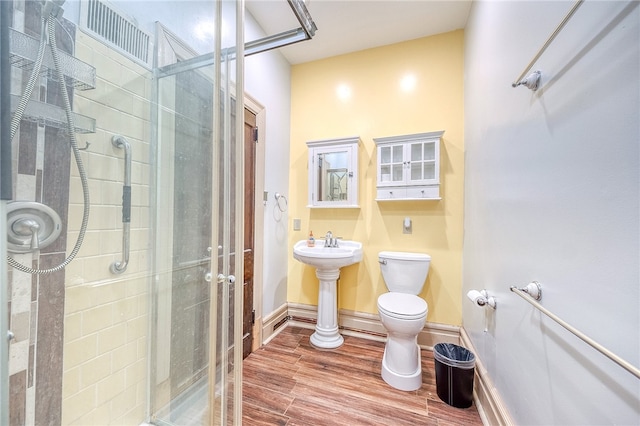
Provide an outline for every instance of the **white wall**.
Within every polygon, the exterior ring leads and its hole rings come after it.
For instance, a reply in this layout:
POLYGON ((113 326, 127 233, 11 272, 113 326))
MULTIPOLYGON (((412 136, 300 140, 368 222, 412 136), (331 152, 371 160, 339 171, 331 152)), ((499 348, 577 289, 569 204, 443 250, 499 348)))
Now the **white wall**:
MULTIPOLYGON (((290 64, 279 51, 275 50, 250 56, 245 59, 245 91, 263 105, 266 110, 266 129, 260 129, 266 134, 265 176, 257 176, 256 179, 264 179, 265 190, 268 194, 268 201, 264 211, 264 243, 263 294, 262 313, 263 317, 271 313, 286 301, 287 291, 287 258, 292 255, 287 251, 287 230, 288 216, 287 212, 282 213, 277 209, 274 194, 278 192, 288 197, 289 178, 288 174, 290 129, 290 101, 291 97, 290 82, 290 64)), ((250 41, 266 36, 247 10, 245 18, 245 40, 250 41)))
POLYGON ((463 322, 482 361, 516 424, 640 424, 640 381, 569 333, 508 290, 511 285, 525 286, 530 280, 538 280, 543 288, 542 305, 636 366, 640 366, 640 248, 640 176, 639 172, 640 60, 640 2, 586 1, 534 67, 543 73, 542 87, 535 93, 524 87, 511 88, 511 84, 575 2, 515 2, 475 1, 466 30, 465 79, 465 233, 463 259, 463 291, 485 288, 499 300, 496 312, 476 308, 469 300, 463 300, 463 322))

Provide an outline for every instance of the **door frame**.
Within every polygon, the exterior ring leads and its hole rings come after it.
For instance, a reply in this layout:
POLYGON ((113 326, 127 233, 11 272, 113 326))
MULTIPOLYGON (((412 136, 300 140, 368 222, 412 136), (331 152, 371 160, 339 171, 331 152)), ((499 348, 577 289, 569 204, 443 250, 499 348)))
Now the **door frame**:
POLYGON ((265 170, 266 112, 265 107, 249 94, 244 93, 244 107, 256 115, 256 125, 258 128, 258 139, 256 148, 255 175, 254 220, 254 281, 253 304, 255 312, 255 321, 253 325, 253 334, 252 351, 254 351, 262 345, 262 327, 263 319, 262 310, 264 267, 264 222, 266 202, 264 199, 265 181, 265 170))

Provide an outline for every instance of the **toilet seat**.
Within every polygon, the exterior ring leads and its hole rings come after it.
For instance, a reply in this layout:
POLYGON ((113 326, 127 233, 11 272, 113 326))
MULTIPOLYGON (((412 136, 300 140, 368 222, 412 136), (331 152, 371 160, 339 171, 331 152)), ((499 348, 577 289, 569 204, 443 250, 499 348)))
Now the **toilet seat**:
POLYGON ((427 314, 427 303, 421 298, 415 295, 403 293, 390 292, 381 295, 378 299, 378 308, 380 312, 390 317, 403 320, 408 320, 419 319, 427 314))

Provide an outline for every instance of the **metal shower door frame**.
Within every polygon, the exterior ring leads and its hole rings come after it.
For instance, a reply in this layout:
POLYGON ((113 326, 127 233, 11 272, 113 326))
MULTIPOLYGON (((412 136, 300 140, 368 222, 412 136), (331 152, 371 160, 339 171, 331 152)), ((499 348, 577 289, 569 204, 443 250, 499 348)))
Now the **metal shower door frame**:
MULTIPOLYGON (((7 228, 6 219, 7 211, 6 207, 7 201, 12 199, 12 188, 10 124, 11 120, 10 109, 10 72, 9 49, 10 2, 0 1, 0 231, 2 235, 6 235, 7 228)), ((6 238, 2 237, 0 241, 0 256, 2 260, 0 267, 0 424, 9 424, 9 376, 8 372, 9 356, 9 345, 8 316, 3 308, 8 306, 8 265, 4 260, 7 253, 7 245, 6 238)))

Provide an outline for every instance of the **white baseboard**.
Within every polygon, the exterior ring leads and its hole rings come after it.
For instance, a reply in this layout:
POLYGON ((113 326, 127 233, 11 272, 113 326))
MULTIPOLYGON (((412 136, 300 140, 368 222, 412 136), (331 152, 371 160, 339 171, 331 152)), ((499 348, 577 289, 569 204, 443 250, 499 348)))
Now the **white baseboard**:
MULTIPOLYGON (((379 315, 342 309, 338 313, 338 324, 341 334, 354 336, 372 340, 382 341, 386 341, 386 332, 378 316, 379 315)), ((434 323, 426 323, 423 329, 418 336, 418 343, 421 348, 431 350, 436 343, 442 342, 460 344, 460 337, 459 327, 434 323)), ((290 325, 311 329, 315 328, 315 324, 317 319, 317 306, 294 303, 288 303, 288 312, 290 325)))
POLYGON ((262 319, 262 345, 267 344, 271 340, 283 329, 284 329, 287 322, 288 315, 287 303, 284 303, 274 311, 262 319))
MULTIPOLYGON (((487 372, 479 358, 476 355, 474 385, 474 400, 484 425, 509 426, 514 424, 509 414, 504 405, 500 396, 489 377, 487 372)), ((460 327, 460 337, 462 346, 466 347, 474 353, 477 353, 465 329, 460 327)))

